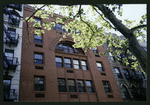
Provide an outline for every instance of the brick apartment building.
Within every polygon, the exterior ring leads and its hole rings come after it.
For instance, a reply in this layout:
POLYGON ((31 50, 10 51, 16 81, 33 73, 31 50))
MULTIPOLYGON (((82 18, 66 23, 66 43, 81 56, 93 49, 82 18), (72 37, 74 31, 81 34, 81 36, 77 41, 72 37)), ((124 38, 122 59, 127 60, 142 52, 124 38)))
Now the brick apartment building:
MULTIPOLYGON (((29 102, 35 102, 39 101, 44 102, 64 102, 62 101, 69 102, 106 102, 119 101, 119 102, 123 101, 121 96, 116 82, 112 71, 106 55, 102 56, 98 56, 97 54, 93 53, 94 49, 88 52, 85 52, 81 49, 76 49, 71 46, 74 44, 73 40, 71 36, 69 36, 60 42, 59 39, 62 38, 62 33, 67 32, 61 28, 62 24, 58 24, 49 31, 45 30, 45 33, 41 36, 34 35, 31 31, 35 29, 34 27, 29 28, 30 35, 29 37, 31 45, 26 38, 28 36, 26 28, 26 22, 24 22, 23 25, 22 49, 22 53, 20 78, 19 101, 22 102, 26 101, 29 102)), ((35 10, 31 7, 27 5, 24 5, 24 14, 23 12, 24 19, 32 14, 35 10)), ((54 17, 49 18, 48 22, 52 21, 56 22, 56 17, 60 17, 60 15, 54 14, 54 17)), ((99 46, 97 50, 99 52, 104 52, 105 50, 103 46, 99 46)), ((45 20, 34 16, 34 19, 37 21, 44 22, 45 20)))

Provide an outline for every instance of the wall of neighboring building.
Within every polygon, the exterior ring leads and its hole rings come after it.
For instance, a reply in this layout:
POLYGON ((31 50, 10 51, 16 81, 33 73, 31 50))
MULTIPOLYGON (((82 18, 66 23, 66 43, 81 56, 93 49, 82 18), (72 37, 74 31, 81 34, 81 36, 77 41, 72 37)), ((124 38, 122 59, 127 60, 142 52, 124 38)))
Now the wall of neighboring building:
MULTIPOLYGON (((78 54, 68 53, 57 51, 55 51, 55 47, 59 42, 59 40, 62 36, 62 34, 57 33, 57 31, 52 29, 49 31, 45 30, 45 32, 42 36, 43 43, 35 43, 34 40, 34 34, 30 33, 29 38, 30 42, 31 40, 31 45, 25 37, 28 37, 27 30, 23 29, 22 50, 22 57, 21 61, 22 63, 21 67, 20 82, 20 91, 19 96, 20 102, 26 101, 31 102, 39 101, 46 102, 61 102, 65 101, 72 102, 79 102, 77 101, 85 102, 110 101, 122 101, 122 99, 115 80, 108 61, 106 56, 95 57, 95 54, 91 51, 90 51, 84 54, 86 55, 78 54), (88 93, 86 88, 86 92, 82 93, 77 91, 78 92, 69 92, 68 89, 67 82, 66 84, 67 92, 59 92, 58 89, 57 78, 64 78, 66 82, 68 78, 69 79, 74 79, 76 84, 76 89, 78 89, 77 86, 78 86, 76 82, 78 79, 82 80, 85 82, 87 80, 91 80, 93 85, 94 93, 88 93), (71 60, 74 58, 79 59, 79 61, 83 60, 87 60, 87 64, 89 69, 87 70, 78 69, 61 67, 56 67, 55 56, 61 56, 62 58, 66 57, 71 58, 71 60), (34 88, 34 76, 44 76, 44 91, 35 91, 34 88), (37 53, 42 53, 43 55, 43 60, 44 64, 35 64, 34 61, 34 55, 35 51, 37 53), (102 81, 109 81, 110 89, 111 89, 111 93, 106 93, 103 86, 102 81), (97 64, 96 66, 96 61, 101 62, 103 66, 104 70, 104 72, 98 71, 97 64), (43 98, 36 98, 35 95, 37 94, 43 94, 46 96, 43 98), (40 66, 44 68, 42 69, 35 69, 35 66, 40 66), (74 95, 78 97, 75 98, 71 98, 70 95, 74 95), (37 44, 38 45, 42 45, 42 47, 38 47, 34 46, 37 44), (74 72, 72 73, 68 73, 67 70, 70 70, 74 72), (107 75, 102 75, 101 73, 105 74, 107 75)), ((29 16, 35 11, 32 8, 25 4, 24 9, 24 19, 29 16)), ((55 23, 55 18, 59 16, 60 15, 54 14, 54 17, 50 17, 49 21, 47 22, 54 21, 55 23)), ((64 40, 67 41, 73 42, 73 39, 69 36, 64 40)), ((98 47, 98 51, 101 52, 105 51, 102 45, 101 47, 98 47)), ((34 27, 30 27, 29 32, 35 29, 34 27)), ((24 23, 23 25, 24 29, 26 27, 26 23, 24 23)), ((45 18, 40 21, 45 22, 45 18)))
MULTIPOLYGON (((3 44, 3 51, 4 53, 6 48, 7 49, 14 50, 14 57, 17 57, 18 59, 19 64, 16 69, 15 71, 11 70, 7 70, 10 72, 7 74, 13 76, 13 77, 11 81, 11 89, 15 89, 15 94, 17 94, 17 100, 14 100, 17 102, 19 99, 19 88, 20 76, 21 64, 21 60, 22 44, 22 33, 23 23, 23 19, 20 20, 20 22, 19 27, 10 25, 8 22, 9 16, 8 14, 3 14, 4 23, 3 23, 6 29, 11 28, 16 29, 16 34, 20 35, 19 36, 19 40, 17 41, 19 41, 16 47, 12 45, 13 46, 6 45, 8 44, 3 44)), ((16 11, 20 14, 19 15, 23 17, 23 4, 22 6, 22 11, 14 10, 16 11)), ((4 32, 4 36, 3 38, 5 39, 3 39, 5 43, 6 38, 6 34, 4 32)), ((5 72, 6 70, 4 70, 3 75, 5 75, 5 72)), ((12 10, 12 8, 8 8, 8 10, 12 10)))
MULTIPOLYGON (((111 67, 111 69, 115 78, 117 84, 121 95, 124 102, 125 101, 136 101, 138 100, 134 99, 134 97, 131 91, 132 91, 132 86, 133 84, 136 88, 139 94, 140 94, 140 91, 139 86, 142 86, 143 90, 144 88, 146 92, 146 86, 147 88, 146 81, 147 77, 146 74, 142 74, 145 76, 145 79, 137 80, 128 80, 125 75, 125 70, 123 69, 128 69, 126 70, 131 71, 131 68, 123 64, 116 60, 112 60, 110 55, 109 54, 109 50, 107 44, 105 44, 103 45, 106 52, 107 57, 110 65, 111 67), (128 91, 131 98, 129 99, 127 99, 123 91, 123 87, 121 86, 125 85, 126 86, 128 91), (118 76, 115 70, 115 68, 119 68, 120 72, 122 76, 122 78, 118 78, 118 76)), ((119 40, 123 40, 126 39, 122 36, 118 37, 121 39, 119 40)), ((139 71, 135 70, 136 75, 139 76, 139 71)), ((145 43, 144 43, 140 45, 145 45, 145 43)), ((113 36, 116 36, 114 33, 113 36)), ((141 69, 140 65, 139 68, 140 69, 141 69)), ((144 98, 143 102, 145 100, 144 98)))

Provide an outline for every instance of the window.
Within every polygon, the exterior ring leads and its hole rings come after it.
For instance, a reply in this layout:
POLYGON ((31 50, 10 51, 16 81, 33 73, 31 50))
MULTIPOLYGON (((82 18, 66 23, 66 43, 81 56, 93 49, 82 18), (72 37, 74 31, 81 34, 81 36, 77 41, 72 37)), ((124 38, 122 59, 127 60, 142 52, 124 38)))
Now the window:
POLYGON ((93 48, 92 47, 93 53, 98 54, 98 53, 97 49, 93 48))
POLYGON ((77 80, 77 83, 79 92, 85 92, 85 89, 83 80, 77 80))
POLYGON ((66 86, 65 79, 59 78, 57 79, 59 92, 66 92, 66 86))
POLYGON ((134 77, 136 76, 136 74, 134 70, 132 68, 131 72, 131 76, 134 77))
POLYGON ((79 60, 75 60, 74 58, 73 62, 75 70, 76 69, 80 69, 79 60))
POLYGON ((5 56, 6 56, 8 61, 10 65, 13 65, 14 52, 14 50, 6 49, 5 50, 5 56))
POLYGON ((76 92, 75 80, 68 80, 67 83, 68 81, 69 92, 76 92))
POLYGON ((87 70, 88 68, 87 69, 87 65, 86 61, 81 61, 82 68, 83 70, 87 70))
POLYGON ((109 83, 108 81, 103 81, 102 84, 103 82, 104 89, 106 93, 111 93, 109 83))
POLYGON ((82 49, 78 48, 74 48, 72 47, 73 43, 69 42, 65 41, 67 42, 62 42, 56 45, 55 50, 58 51, 62 51, 68 53, 82 54, 83 54, 83 53, 82 49))
POLYGON ((35 76, 34 79, 34 90, 37 91, 44 91, 44 77, 39 76, 35 76))
POLYGON ((126 69, 124 69, 125 73, 125 77, 128 78, 129 78, 129 71, 126 69))
POLYGON ((93 92, 93 87, 91 81, 87 80, 86 82, 87 90, 89 93, 93 93, 94 91, 93 92))
POLYGON ((71 63, 71 59, 67 58, 64 58, 65 66, 67 68, 72 68, 71 63))
POLYGON ((42 43, 42 36, 37 36, 39 35, 34 34, 34 42, 37 43, 42 43))
POLYGON ((123 78, 121 73, 119 69, 120 68, 115 68, 115 71, 118 76, 118 78, 123 78))
POLYGON ((129 99, 130 97, 130 95, 125 85, 122 85, 122 90, 126 98, 129 99))
POLYGON ((41 19, 37 18, 34 18, 35 23, 36 22, 39 22, 41 26, 41 19))
POLYGON ((62 58, 60 57, 55 57, 56 65, 58 67, 63 67, 62 58))
POLYGON ((113 56, 112 57, 112 53, 108 52, 109 55, 112 61, 114 61, 115 60, 113 56))
POLYGON ((35 53, 34 56, 34 63, 37 64, 43 64, 43 54, 39 54, 35 53))
POLYGON ((99 71, 104 71, 101 63, 98 62, 96 63, 99 71))

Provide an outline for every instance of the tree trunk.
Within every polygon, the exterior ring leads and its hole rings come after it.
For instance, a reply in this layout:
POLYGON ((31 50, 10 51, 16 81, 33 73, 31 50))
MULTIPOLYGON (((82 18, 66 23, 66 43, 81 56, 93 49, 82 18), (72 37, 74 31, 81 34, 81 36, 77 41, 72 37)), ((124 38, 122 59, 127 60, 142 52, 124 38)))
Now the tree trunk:
POLYGON ((130 30, 132 29, 129 29, 119 21, 113 13, 106 7, 102 4, 93 5, 96 7, 104 14, 106 18, 110 20, 111 23, 115 26, 117 30, 123 34, 125 38, 127 38, 129 42, 129 49, 136 57, 144 71, 146 72, 147 54, 146 56, 146 54, 142 49, 139 44, 134 34, 133 35, 133 31, 130 30))

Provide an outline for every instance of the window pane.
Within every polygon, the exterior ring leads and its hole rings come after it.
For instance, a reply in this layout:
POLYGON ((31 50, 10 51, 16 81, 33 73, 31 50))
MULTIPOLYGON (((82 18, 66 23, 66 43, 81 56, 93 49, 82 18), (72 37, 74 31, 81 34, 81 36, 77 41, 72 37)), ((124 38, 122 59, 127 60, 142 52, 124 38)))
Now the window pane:
POLYGON ((86 65, 86 61, 81 61, 82 66, 83 65, 86 65))
POLYGON ((65 86, 65 79, 58 79, 58 85, 65 86))
POLYGON ((75 64, 79 64, 79 61, 77 60, 73 60, 74 65, 75 64))
POLYGON ((88 87, 87 89, 89 93, 93 93, 93 88, 92 87, 88 87))
POLYGON ((36 39, 41 39, 42 41, 42 36, 39 36, 35 34, 34 37, 36 39))
POLYGON ((62 63, 62 58, 58 57, 55 57, 55 61, 58 62, 62 63))
POLYGON ((79 65, 74 65, 75 70, 76 69, 80 69, 79 65))
POLYGON ((33 19, 37 22, 40 22, 41 25, 41 20, 36 18, 33 19))
POLYGON ((86 83, 87 87, 91 87, 92 86, 91 81, 86 81, 86 83))
POLYGON ((76 92, 76 90, 75 86, 69 86, 69 92, 76 92))
POLYGON ((67 83, 68 81, 68 86, 75 86, 75 81, 73 80, 68 80, 67 83))
POLYGON ((116 73, 119 74, 120 72, 118 68, 115 68, 116 73))
POLYGON ((85 92, 85 88, 84 87, 78 86, 79 93, 80 92, 85 92))
POLYGON ((43 55, 41 54, 34 54, 34 58, 37 59, 43 59, 43 55))
POLYGON ((98 67, 102 67, 101 63, 96 63, 98 67))
POLYGON ((33 83, 38 84, 44 84, 43 81, 44 83, 44 78, 42 77, 36 77, 34 78, 35 82, 33 83))
POLYGON ((79 86, 84 86, 84 84, 82 80, 77 80, 78 87, 79 86))
POLYGON ((84 70, 87 70, 87 66, 82 66, 83 71, 84 70))
POLYGON ((102 67, 98 67, 98 71, 104 71, 102 67))
POLYGON ((111 92, 110 89, 109 85, 107 81, 104 81, 102 82, 104 87, 105 92, 110 93, 111 92))
POLYGON ((71 64, 71 60, 67 58, 64 59, 65 63, 67 63, 71 64))

